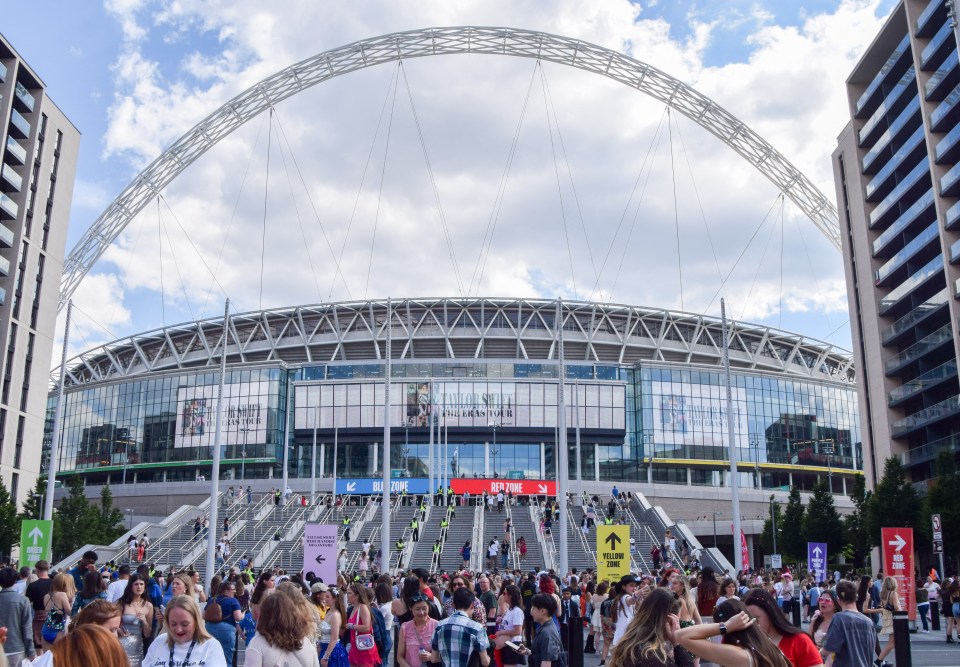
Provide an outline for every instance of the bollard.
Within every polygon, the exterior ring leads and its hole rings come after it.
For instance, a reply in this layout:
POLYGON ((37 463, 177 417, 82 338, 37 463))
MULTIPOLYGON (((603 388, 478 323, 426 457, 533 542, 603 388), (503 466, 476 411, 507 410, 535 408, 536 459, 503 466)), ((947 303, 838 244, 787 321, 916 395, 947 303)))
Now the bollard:
POLYGON ((791 609, 792 607, 792 623, 795 627, 800 628, 802 623, 801 622, 802 603, 801 599, 797 598, 797 599, 792 600, 791 609))
POLYGON ((568 638, 567 654, 568 656, 568 667, 583 667, 584 661, 584 655, 583 650, 584 646, 582 618, 578 616, 571 618, 567 632, 568 638))
POLYGON ((937 632, 940 630, 940 615, 939 604, 937 600, 931 600, 929 610, 930 611, 931 623, 930 627, 932 631, 937 632))
POLYGON ((895 663, 897 667, 912 667, 912 656, 910 642, 910 632, 908 615, 907 611, 893 612, 893 627, 894 645, 895 663))

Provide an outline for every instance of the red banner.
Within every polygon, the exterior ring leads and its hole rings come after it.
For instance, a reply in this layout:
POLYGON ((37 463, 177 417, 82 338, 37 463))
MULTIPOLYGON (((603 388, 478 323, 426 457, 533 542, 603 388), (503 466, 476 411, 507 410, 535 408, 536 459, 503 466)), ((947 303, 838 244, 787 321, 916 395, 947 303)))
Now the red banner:
POLYGON ((885 575, 894 577, 897 581, 898 593, 901 603, 901 608, 908 611, 910 620, 916 620, 916 613, 914 575, 913 534, 912 528, 882 528, 882 541, 883 567, 885 575))
POLYGON ((556 482, 551 480, 534 480, 524 479, 520 480, 497 478, 493 479, 485 478, 454 478, 450 480, 450 485, 455 493, 460 494, 467 492, 478 495, 484 492, 495 494, 501 491, 505 494, 512 493, 516 495, 543 495, 556 496, 556 482))

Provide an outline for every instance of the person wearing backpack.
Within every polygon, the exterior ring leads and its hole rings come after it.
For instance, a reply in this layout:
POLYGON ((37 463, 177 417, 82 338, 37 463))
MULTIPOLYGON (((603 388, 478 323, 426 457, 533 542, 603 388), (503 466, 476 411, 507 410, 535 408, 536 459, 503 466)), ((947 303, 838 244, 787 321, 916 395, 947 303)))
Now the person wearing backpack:
POLYGON ((44 651, 49 651, 60 633, 64 632, 69 623, 70 614, 76 594, 76 590, 73 577, 66 573, 60 573, 55 576, 49 592, 44 599, 44 606, 46 613, 46 618, 41 629, 42 647, 44 651))
POLYGON ((208 632, 221 644, 226 661, 227 667, 233 667, 237 637, 236 627, 238 622, 243 620, 243 614, 235 597, 235 584, 230 581, 225 581, 220 584, 217 596, 209 601, 204 609, 203 618, 208 632))
POLYGON ((616 627, 616 623, 612 615, 615 600, 619 593, 619 584, 616 583, 611 587, 609 597, 601 603, 600 608, 601 633, 603 641, 601 656, 600 666, 604 666, 612 645, 616 627))

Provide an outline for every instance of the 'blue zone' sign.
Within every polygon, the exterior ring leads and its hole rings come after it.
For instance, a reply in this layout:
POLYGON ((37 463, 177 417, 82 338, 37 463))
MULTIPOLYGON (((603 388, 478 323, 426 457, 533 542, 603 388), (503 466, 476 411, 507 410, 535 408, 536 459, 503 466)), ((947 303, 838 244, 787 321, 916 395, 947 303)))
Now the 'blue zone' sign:
MULTIPOLYGON (((381 494, 383 490, 383 480, 372 478, 347 478, 336 480, 336 494, 355 494, 368 495, 381 494)), ((404 478, 391 480, 390 489, 390 494, 400 494, 405 491, 409 494, 429 494, 429 480, 425 478, 404 478)))

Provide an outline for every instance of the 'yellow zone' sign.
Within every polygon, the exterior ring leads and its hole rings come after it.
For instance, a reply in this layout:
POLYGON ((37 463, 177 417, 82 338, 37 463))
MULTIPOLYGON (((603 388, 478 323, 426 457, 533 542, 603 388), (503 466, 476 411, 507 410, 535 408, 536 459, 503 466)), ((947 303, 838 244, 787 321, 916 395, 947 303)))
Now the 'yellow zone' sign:
POLYGON ((626 525, 598 525, 597 530, 597 551, 598 581, 608 580, 613 584, 631 572, 630 543, 630 527, 626 525))

